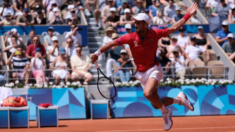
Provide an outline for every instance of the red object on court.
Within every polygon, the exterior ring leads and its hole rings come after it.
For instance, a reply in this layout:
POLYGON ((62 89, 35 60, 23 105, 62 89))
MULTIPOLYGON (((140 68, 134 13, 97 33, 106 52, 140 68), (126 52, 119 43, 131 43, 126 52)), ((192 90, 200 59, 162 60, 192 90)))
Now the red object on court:
POLYGON ((155 29, 157 30, 148 29, 147 35, 144 37, 142 37, 135 32, 127 34, 117 39, 116 40, 116 44, 119 45, 127 44, 129 45, 135 62, 137 66, 137 70, 140 72, 144 72, 148 70, 150 68, 156 65, 159 65, 159 61, 158 63, 156 56, 156 52, 158 47, 158 40, 162 37, 166 37, 169 33, 169 29, 167 28, 165 29, 155 29))
POLYGON ((49 103, 48 103, 41 103, 39 106, 47 108, 48 107, 53 105, 49 103))
POLYGON ((2 106, 5 107, 9 106, 12 107, 20 107, 27 106, 27 102, 25 98, 21 97, 17 97, 11 96, 3 100, 3 102, 2 106))

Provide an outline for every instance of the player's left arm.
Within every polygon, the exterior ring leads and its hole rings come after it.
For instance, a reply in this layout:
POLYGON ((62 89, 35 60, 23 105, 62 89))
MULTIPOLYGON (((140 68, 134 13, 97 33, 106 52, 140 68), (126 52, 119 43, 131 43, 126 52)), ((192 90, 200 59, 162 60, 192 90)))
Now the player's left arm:
POLYGON ((170 34, 179 30, 188 20, 197 10, 198 8, 198 4, 194 3, 193 3, 190 8, 187 9, 187 12, 185 16, 181 19, 175 23, 170 27, 169 28, 168 34, 170 34))

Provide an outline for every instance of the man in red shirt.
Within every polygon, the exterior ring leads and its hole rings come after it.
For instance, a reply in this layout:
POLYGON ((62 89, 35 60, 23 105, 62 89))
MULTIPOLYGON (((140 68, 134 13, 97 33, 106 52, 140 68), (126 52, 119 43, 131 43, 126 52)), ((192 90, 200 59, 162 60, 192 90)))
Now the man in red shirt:
POLYGON ((44 45, 40 44, 40 41, 38 36, 35 36, 33 39, 33 44, 30 44, 27 49, 26 52, 26 57, 29 59, 33 58, 35 55, 36 48, 38 48, 38 46, 41 50, 41 51, 43 58, 46 58, 46 51, 44 45))
POLYGON ((140 13, 132 18, 135 20, 135 25, 136 31, 132 33, 127 34, 117 39, 106 44, 93 54, 92 53, 91 58, 92 62, 97 62, 98 56, 109 49, 114 46, 125 44, 129 45, 138 71, 135 76, 139 80, 141 81, 141 84, 144 89, 143 93, 146 98, 150 101, 154 108, 159 108, 162 113, 164 121, 164 128, 166 131, 171 129, 173 122, 171 118, 172 114, 171 110, 165 107, 172 104, 177 103, 185 106, 192 111, 195 110, 193 106, 187 98, 187 96, 181 91, 176 98, 171 98, 167 97, 160 99, 157 93, 158 85, 159 81, 161 80, 163 75, 162 73, 162 69, 159 63, 156 58, 156 53, 158 45, 158 41, 161 37, 165 37, 170 34, 180 29, 195 12, 198 8, 198 6, 195 2, 191 7, 187 9, 187 13, 185 16, 170 27, 165 29, 160 29, 154 30, 148 29, 149 20, 150 20, 148 16, 144 13, 140 13))

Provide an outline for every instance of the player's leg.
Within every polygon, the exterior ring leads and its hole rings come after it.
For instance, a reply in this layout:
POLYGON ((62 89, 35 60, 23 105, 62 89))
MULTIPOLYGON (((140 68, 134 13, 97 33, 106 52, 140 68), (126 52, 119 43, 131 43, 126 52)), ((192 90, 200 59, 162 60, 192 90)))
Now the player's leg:
POLYGON ((171 128, 173 124, 173 122, 171 118, 172 114, 172 111, 171 110, 166 108, 162 102, 160 98, 157 93, 158 87, 158 80, 155 78, 151 77, 149 78, 148 79, 146 85, 144 87, 144 96, 155 106, 161 110, 164 121, 164 128, 166 131, 171 129, 171 128))

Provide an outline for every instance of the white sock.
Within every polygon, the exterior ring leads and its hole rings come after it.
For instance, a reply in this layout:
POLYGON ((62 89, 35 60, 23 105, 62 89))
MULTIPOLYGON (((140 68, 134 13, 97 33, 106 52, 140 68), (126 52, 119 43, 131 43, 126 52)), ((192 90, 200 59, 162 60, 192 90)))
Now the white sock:
POLYGON ((181 100, 177 98, 173 98, 173 104, 178 104, 182 101, 181 100))
POLYGON ((160 109, 162 113, 164 113, 168 112, 168 110, 163 104, 162 107, 160 109))

